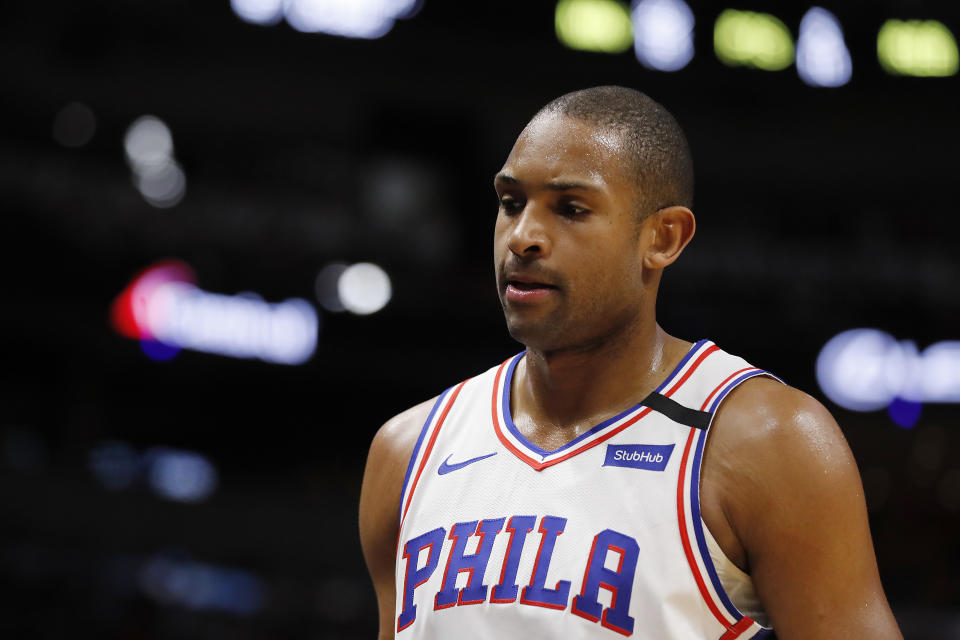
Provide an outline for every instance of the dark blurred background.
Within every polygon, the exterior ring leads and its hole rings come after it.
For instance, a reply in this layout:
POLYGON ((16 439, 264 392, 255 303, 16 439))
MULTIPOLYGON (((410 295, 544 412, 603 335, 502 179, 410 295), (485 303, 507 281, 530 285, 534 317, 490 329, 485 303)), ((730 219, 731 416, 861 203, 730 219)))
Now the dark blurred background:
MULTIPOLYGON (((957 171, 959 78, 888 73, 878 59, 878 32, 888 19, 935 19, 956 33, 960 10, 954 2, 831 2, 852 62, 852 78, 837 88, 809 87, 791 63, 779 72, 723 64, 714 50, 714 23, 727 7, 774 13, 796 40, 809 4, 795 2, 693 3, 695 56, 681 71, 661 72, 640 63, 631 46, 618 54, 576 50, 557 39, 557 2, 336 2, 332 0, 145 2, 8 2, 2 21, 0 192, 5 218, 0 457, 0 632, 5 637, 63 638, 81 633, 107 638, 373 638, 377 611, 356 534, 357 501, 367 446, 387 418, 520 350, 504 329, 492 277, 491 245, 496 202, 491 180, 526 121, 541 105, 563 92, 597 84, 621 84, 644 90, 674 113, 688 134, 697 169, 698 236, 662 285, 658 319, 668 332, 690 340, 706 337, 816 396, 835 413, 860 465, 882 579, 907 638, 960 638, 960 446, 957 405, 894 399, 888 410, 850 411, 828 399, 814 374, 817 355, 834 334, 866 326, 924 347, 958 337, 957 171), (122 337, 110 306, 140 272, 165 259, 189 265, 198 289, 240 298, 201 298, 234 310, 300 298, 319 323, 295 365, 232 357, 122 337), (308 32, 328 23, 327 30, 387 29, 378 39, 308 32), (378 264, 353 270, 355 295, 344 289, 345 265, 378 264), (366 6, 380 5, 381 22, 361 19, 366 6)), ((616 30, 607 6, 597 24, 616 30)))

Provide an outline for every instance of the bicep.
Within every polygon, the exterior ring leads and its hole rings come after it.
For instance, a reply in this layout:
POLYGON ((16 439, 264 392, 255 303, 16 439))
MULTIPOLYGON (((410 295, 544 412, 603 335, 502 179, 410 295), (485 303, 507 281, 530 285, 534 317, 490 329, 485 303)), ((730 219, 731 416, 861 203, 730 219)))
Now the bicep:
POLYGON ((394 638, 395 612, 395 566, 396 548, 399 532, 399 510, 404 474, 421 425, 433 401, 431 401, 417 406, 386 423, 377 433, 372 442, 366 464, 361 492, 359 512, 359 529, 363 554, 377 595, 379 618, 379 640, 394 638))
POLYGON ((751 414, 757 434, 744 442, 739 488, 728 503, 732 524, 745 549, 751 573, 758 594, 781 640, 843 637, 880 639, 901 637, 886 600, 878 574, 859 474, 852 454, 836 422, 822 406, 807 395, 791 390, 786 402, 751 414))
POLYGON ((377 597, 379 617, 379 640, 393 638, 393 628, 392 624, 395 599, 394 566, 396 537, 398 529, 398 520, 396 507, 399 503, 399 493, 394 486, 388 453, 382 450, 386 447, 375 438, 368 456, 361 493, 359 515, 359 529, 363 553, 377 597))

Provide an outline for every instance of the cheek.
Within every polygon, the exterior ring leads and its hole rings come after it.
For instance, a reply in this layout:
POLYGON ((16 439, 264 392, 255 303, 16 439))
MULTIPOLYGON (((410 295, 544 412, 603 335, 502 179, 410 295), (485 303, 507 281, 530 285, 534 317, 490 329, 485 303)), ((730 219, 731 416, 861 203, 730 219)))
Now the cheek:
POLYGON ((509 220, 504 216, 498 214, 495 220, 494 229, 494 240, 498 249, 509 230, 509 220))
POLYGON ((494 246, 494 256, 497 257, 501 252, 503 248, 503 237, 504 231, 500 216, 498 216, 495 223, 493 236, 494 246))
POLYGON ((578 267, 577 286, 578 294, 595 299, 604 299, 632 297, 632 292, 636 293, 641 273, 639 258, 632 245, 613 248, 609 246, 594 251, 580 258, 578 267))

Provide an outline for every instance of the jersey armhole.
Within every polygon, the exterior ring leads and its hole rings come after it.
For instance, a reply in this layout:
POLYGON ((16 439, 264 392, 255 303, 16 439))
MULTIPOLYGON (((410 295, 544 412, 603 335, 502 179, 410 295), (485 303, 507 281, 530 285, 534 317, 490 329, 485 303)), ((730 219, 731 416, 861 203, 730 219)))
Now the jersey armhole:
POLYGON ((453 387, 450 387, 443 392, 434 403, 422 427, 416 443, 411 453, 410 458, 402 485, 401 490, 401 497, 398 509, 398 523, 402 521, 403 517, 403 507, 408 492, 408 488, 415 464, 427 433, 430 425, 433 421, 437 411, 453 387))
POLYGON ((702 595, 708 600, 708 605, 723 617, 727 617, 731 632, 736 628, 737 638, 755 638, 771 637, 772 629, 759 623, 742 612, 735 605, 721 582, 706 540, 706 527, 701 516, 699 500, 699 488, 701 468, 705 446, 716 412, 728 394, 745 381, 758 376, 768 377, 783 383, 780 378, 762 369, 750 367, 730 374, 707 398, 700 409, 710 414, 707 426, 694 435, 693 457, 691 461, 687 489, 689 499, 688 522, 684 525, 692 529, 693 536, 691 570, 700 574, 695 578, 703 583, 702 595))

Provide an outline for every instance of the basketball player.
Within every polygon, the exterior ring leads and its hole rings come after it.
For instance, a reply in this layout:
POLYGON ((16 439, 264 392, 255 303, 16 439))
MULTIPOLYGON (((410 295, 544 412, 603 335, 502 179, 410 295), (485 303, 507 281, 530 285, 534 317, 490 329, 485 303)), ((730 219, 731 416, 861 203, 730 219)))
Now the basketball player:
POLYGON ((694 235, 691 161, 685 138, 670 113, 642 93, 619 87, 598 87, 564 95, 544 107, 525 127, 494 182, 500 201, 493 244, 496 281, 509 332, 526 351, 387 421, 372 441, 360 504, 360 534, 379 602, 380 638, 640 638, 646 640, 778 637, 782 640, 902 638, 879 581, 857 467, 836 422, 817 401, 704 339, 693 343, 668 335, 655 321, 655 301, 663 270, 677 259, 694 235))

